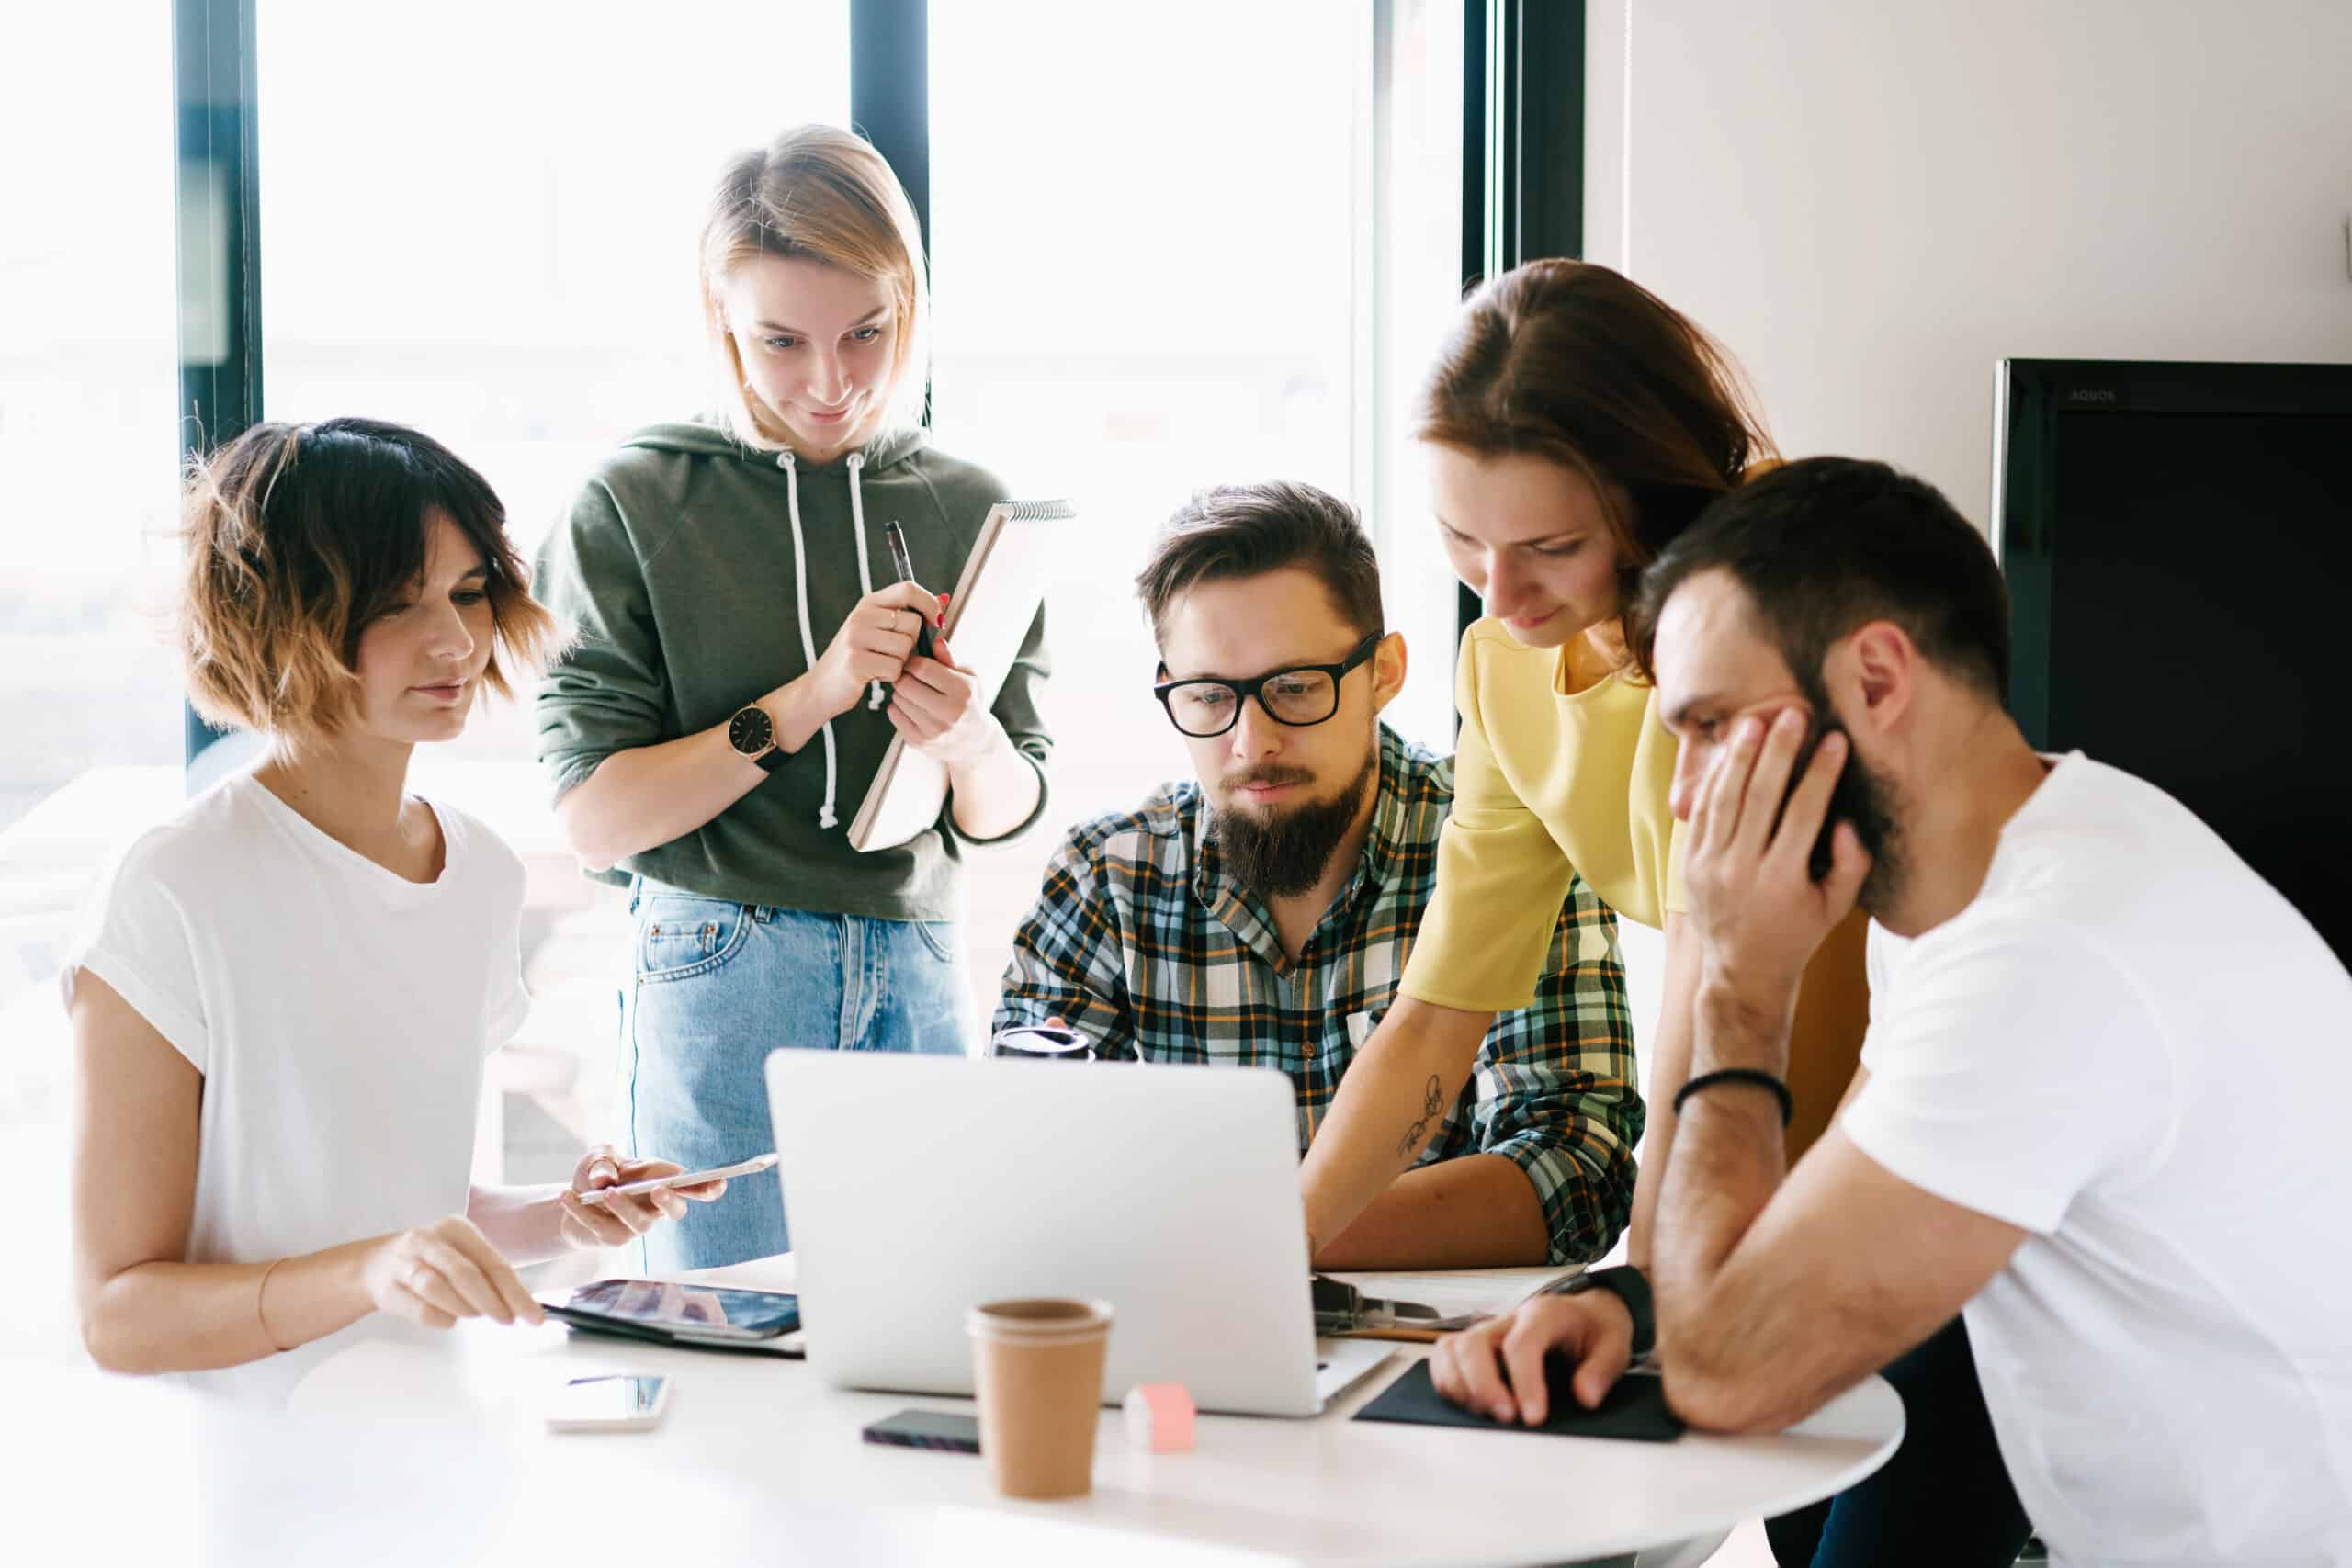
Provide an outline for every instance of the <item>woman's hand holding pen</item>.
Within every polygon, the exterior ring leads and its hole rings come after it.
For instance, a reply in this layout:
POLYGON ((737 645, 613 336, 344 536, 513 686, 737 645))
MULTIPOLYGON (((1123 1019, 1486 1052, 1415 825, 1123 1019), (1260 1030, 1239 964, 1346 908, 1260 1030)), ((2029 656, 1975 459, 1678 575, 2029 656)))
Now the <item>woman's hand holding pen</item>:
POLYGON ((907 660, 886 712, 895 728, 910 744, 950 770, 972 767, 1011 743, 1000 722, 981 705, 977 677, 956 665, 944 637, 934 641, 935 659, 918 656, 907 660))
POLYGON ((827 719, 847 712, 861 701, 871 682, 900 682, 917 641, 917 634, 926 617, 936 624, 940 610, 938 598, 911 581, 879 588, 858 602, 807 677, 819 715, 827 719))

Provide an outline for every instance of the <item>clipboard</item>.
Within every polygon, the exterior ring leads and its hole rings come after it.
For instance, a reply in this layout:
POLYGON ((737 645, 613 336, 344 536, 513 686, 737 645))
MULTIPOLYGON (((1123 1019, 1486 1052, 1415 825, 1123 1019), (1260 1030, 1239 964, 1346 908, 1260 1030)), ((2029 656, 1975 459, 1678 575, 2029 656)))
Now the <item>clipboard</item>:
MULTIPOLYGON (((962 666, 977 675, 982 706, 993 706, 1042 602, 1046 570, 1067 523, 1078 515, 1074 503, 1065 500, 995 502, 983 523, 953 593, 943 633, 962 666)), ((850 845, 862 853, 899 847, 936 823, 947 799, 945 769, 894 734, 871 784, 849 828, 850 845)))

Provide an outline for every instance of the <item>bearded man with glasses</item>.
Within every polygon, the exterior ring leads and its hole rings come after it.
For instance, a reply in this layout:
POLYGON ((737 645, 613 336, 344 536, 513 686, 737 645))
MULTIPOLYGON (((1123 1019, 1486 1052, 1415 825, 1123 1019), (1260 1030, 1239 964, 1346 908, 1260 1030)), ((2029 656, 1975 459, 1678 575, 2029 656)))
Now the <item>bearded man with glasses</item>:
MULTIPOLYGON (((1105 1059, 1278 1066, 1293 1079, 1303 1154, 1356 1053, 1388 1007, 1435 883, 1438 834, 1453 804, 1453 762, 1405 741, 1378 718, 1407 676, 1405 639, 1383 630, 1378 568, 1369 538, 1347 504, 1310 486, 1280 482, 1203 491, 1170 519, 1137 581, 1163 660, 1153 692, 1190 750, 1197 778, 1166 785, 1135 811, 1104 816, 1074 828, 1050 863, 1038 902, 1018 933, 996 1017, 997 1030, 1065 1021, 1105 1059)), ((1351 1226, 1317 1248, 1319 1268, 1424 1269, 1588 1261, 1607 1253, 1628 1220, 1643 1118, 1613 914, 1574 878, 1532 1005, 1496 1015, 1458 1099, 1432 1089, 1415 1136, 1427 1149, 1351 1226)))

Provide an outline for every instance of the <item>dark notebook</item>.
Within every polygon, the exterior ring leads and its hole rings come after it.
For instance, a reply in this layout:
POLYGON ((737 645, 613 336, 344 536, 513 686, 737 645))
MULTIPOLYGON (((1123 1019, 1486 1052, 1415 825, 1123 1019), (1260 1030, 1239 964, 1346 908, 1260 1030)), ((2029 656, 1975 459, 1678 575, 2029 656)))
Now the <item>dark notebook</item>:
POLYGON ((1559 1359, 1547 1359, 1550 1414, 1542 1427, 1496 1422, 1486 1416, 1451 1403, 1434 1389, 1426 1361, 1416 1362, 1388 1388, 1357 1413, 1355 1419, 1663 1442, 1676 1439, 1685 1424, 1668 1408, 1660 1378, 1646 1373, 1630 1373, 1621 1378, 1597 1409, 1588 1410, 1577 1403, 1570 1388, 1571 1368, 1559 1359))

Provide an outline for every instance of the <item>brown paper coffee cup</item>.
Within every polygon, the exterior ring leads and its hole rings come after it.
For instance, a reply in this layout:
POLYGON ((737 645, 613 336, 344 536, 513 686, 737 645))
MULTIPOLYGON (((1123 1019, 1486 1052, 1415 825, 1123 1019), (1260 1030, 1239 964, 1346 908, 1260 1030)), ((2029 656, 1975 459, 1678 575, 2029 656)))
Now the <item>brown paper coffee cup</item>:
POLYGON ((1089 1493, 1108 1337, 1114 1314, 1107 1302, 1067 1299, 1025 1299, 985 1303, 969 1309, 967 1328, 972 1339, 981 1451, 992 1483, 1002 1495, 1054 1499, 1089 1493))

